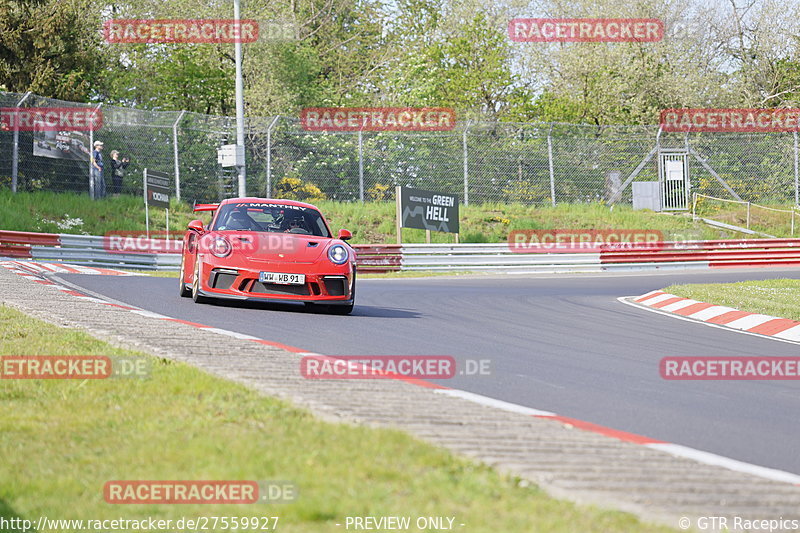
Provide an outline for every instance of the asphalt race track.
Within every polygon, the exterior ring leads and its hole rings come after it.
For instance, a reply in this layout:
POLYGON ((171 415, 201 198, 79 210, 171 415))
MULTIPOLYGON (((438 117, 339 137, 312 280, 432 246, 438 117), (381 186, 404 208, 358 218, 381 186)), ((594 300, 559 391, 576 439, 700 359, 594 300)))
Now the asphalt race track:
POLYGON ((239 332, 329 355, 451 355, 458 359, 491 359, 491 376, 459 376, 441 383, 447 386, 734 458, 739 460, 800 474, 800 423, 800 384, 796 381, 664 381, 659 374, 659 360, 666 356, 798 356, 800 346, 681 320, 620 303, 617 297, 638 295, 676 283, 724 282, 799 276, 800 270, 740 270, 618 275, 511 276, 358 280, 356 310, 349 316, 314 314, 299 306, 231 303, 200 305, 179 297, 175 278, 60 275, 66 281, 117 301, 169 316, 239 332))

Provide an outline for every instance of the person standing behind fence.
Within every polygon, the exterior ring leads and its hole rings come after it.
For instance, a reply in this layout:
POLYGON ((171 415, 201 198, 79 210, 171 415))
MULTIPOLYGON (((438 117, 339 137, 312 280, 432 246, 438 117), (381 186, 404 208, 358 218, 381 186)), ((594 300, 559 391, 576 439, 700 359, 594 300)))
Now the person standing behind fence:
POLYGON ((106 194, 106 189, 103 175, 104 163, 102 155, 102 151, 104 143, 101 141, 94 141, 94 150, 91 158, 92 172, 92 176, 95 186, 94 190, 96 199, 104 198, 106 194))
POLYGON ((119 159, 119 152, 113 149, 110 153, 111 160, 112 180, 112 191, 115 196, 120 194, 121 190, 124 173, 124 169, 128 166, 130 161, 129 158, 125 158, 119 159))

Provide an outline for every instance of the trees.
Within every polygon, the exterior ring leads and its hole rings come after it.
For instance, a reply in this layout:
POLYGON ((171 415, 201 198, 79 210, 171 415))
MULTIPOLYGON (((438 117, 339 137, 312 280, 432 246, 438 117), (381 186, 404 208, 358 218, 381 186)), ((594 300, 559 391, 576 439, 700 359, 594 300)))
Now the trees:
MULTIPOLYGON (((579 122, 597 124, 653 124, 664 107, 796 106, 800 93, 800 64, 797 60, 800 5, 779 0, 726 0, 712 5, 702 0, 642 0, 635 3, 612 0, 330 0, 242 0, 242 15, 257 20, 265 31, 259 41, 243 45, 246 107, 248 116, 293 115, 306 106, 446 106, 456 108, 460 119, 473 117, 481 120, 579 122), (661 43, 519 43, 510 41, 505 28, 512 17, 547 17, 662 18, 667 29, 661 43), (277 39, 269 30, 277 25, 285 29, 277 39)), ((229 44, 109 44, 100 39, 101 21, 113 18, 232 18, 232 3, 197 0, 116 0, 0 0, 0 85, 13 92, 31 90, 46 96, 156 109, 185 110, 218 115, 233 114, 233 47, 229 44)))
POLYGON ((84 101, 93 95, 102 73, 108 64, 102 52, 98 30, 99 26, 99 13, 94 8, 90 0, 0 0, 0 85, 13 92, 31 91, 43 95, 66 100, 84 101))

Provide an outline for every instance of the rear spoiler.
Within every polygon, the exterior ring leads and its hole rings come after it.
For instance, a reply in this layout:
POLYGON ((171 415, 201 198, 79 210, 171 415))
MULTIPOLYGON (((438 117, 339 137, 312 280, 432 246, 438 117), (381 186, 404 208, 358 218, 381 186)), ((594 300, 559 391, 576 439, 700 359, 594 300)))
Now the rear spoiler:
POLYGON ((195 204, 193 208, 194 213, 195 212, 206 211, 215 211, 219 206, 219 204, 195 204))

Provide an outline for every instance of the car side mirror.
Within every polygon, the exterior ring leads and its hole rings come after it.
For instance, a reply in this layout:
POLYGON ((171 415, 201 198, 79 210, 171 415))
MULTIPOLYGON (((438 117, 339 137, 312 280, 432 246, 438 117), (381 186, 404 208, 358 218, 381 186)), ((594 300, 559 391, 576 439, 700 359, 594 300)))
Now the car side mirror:
POLYGON ((338 233, 338 237, 337 238, 341 240, 348 240, 352 238, 352 233, 348 230, 344 229, 340 229, 338 233))
POLYGON ((204 229, 204 228, 203 224, 201 220, 195 219, 188 223, 188 229, 191 230, 195 231, 199 233, 203 233, 204 229))

